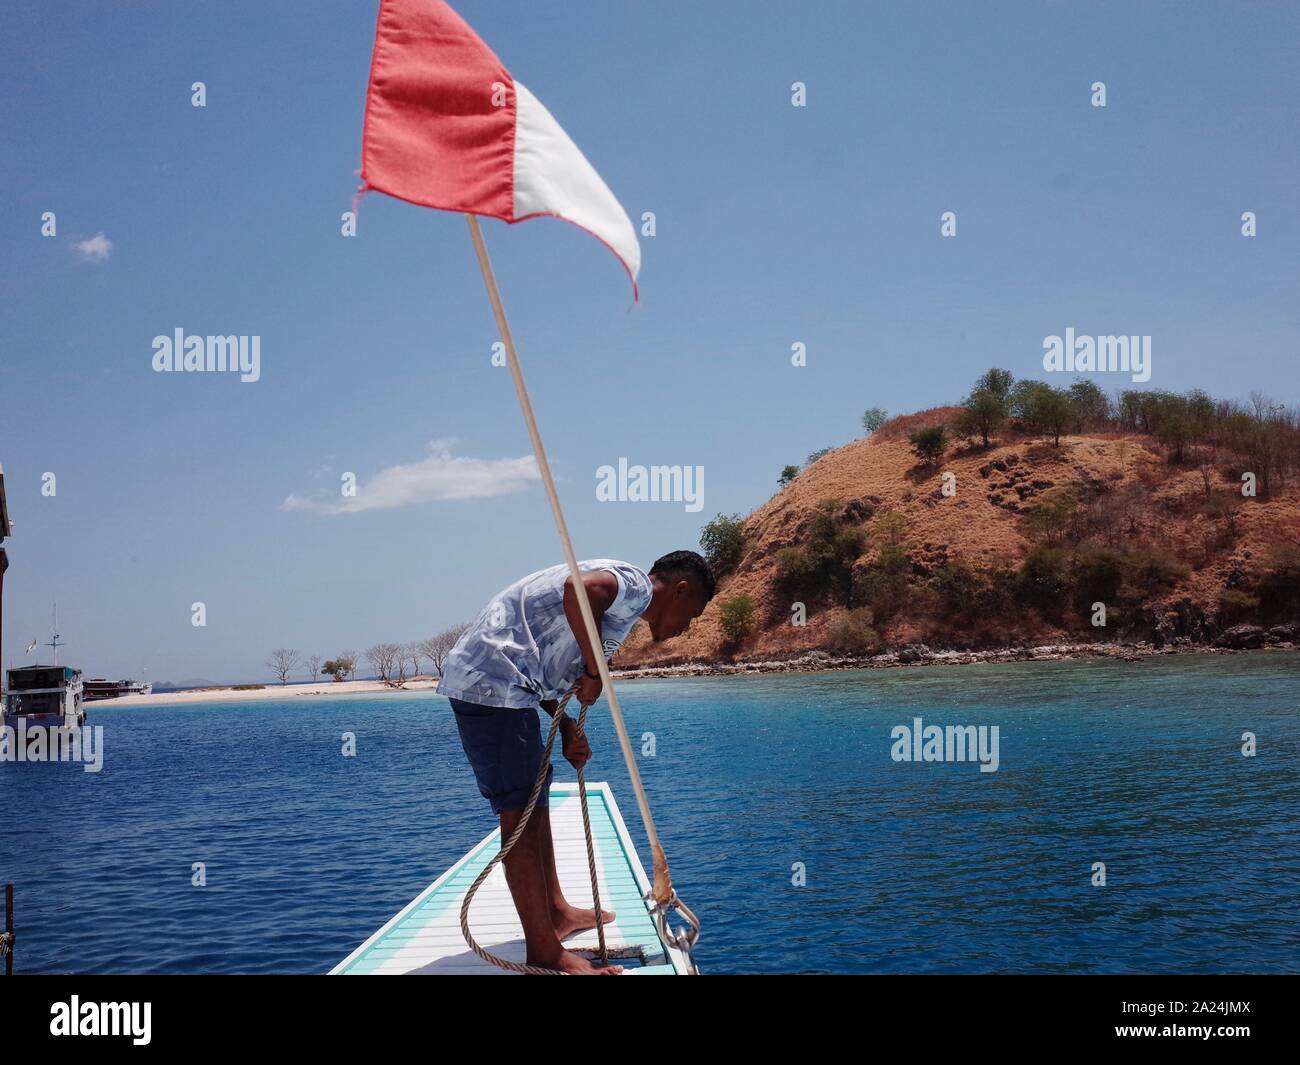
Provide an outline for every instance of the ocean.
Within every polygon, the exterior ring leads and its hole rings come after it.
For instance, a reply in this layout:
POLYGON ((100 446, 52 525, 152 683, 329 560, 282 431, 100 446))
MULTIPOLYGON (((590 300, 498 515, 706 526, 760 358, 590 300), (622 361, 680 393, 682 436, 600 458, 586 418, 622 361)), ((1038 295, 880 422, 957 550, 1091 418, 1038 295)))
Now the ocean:
MULTIPOLYGON (((624 682, 619 686, 633 744, 654 743, 639 765, 679 892, 704 923, 696 958, 704 972, 945 973, 1139 973, 1294 972, 1300 969, 1300 652, 988 665, 624 682), (979 761, 896 761, 918 717, 927 726, 997 726, 997 771, 981 772, 979 761), (1254 735, 1255 756, 1242 754, 1245 733, 1254 735)), ((16 883, 17 972, 194 973, 322 973, 344 957, 494 826, 463 757, 448 703, 435 695, 396 695, 134 708, 90 703, 90 724, 103 726, 103 771, 86 774, 79 764, 1 764, 0 879, 16 883), (343 756, 345 732, 356 737, 356 757, 343 756), (207 886, 192 885, 200 862, 207 886)), ((643 833, 603 700, 591 713, 592 780, 609 779, 648 869, 643 833)), ((574 779, 560 761, 556 779, 574 779)))

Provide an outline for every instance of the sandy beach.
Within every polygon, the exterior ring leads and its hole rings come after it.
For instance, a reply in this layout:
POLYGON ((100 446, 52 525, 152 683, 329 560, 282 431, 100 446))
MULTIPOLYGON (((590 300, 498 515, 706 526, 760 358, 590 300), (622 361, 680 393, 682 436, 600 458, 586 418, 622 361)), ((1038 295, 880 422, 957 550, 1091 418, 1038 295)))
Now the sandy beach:
MULTIPOLYGON (((1249 651, 1182 642, 1158 647, 1148 644, 1060 644, 978 651, 932 651, 922 645, 872 656, 837 656, 822 652, 812 652, 783 659, 706 663, 694 662, 667 666, 615 669, 613 675, 616 680, 725 676, 761 673, 801 673, 888 668, 1111 658, 1135 662, 1150 657, 1174 655, 1232 655, 1249 651)), ((249 689, 217 687, 122 697, 88 704, 91 710, 108 706, 137 706, 280 700, 302 696, 317 697, 407 693, 435 693, 437 678, 422 675, 405 682, 401 688, 393 688, 377 680, 275 684, 249 689)), ((1262 651, 1287 651, 1296 649, 1290 641, 1258 649, 1262 651)))
POLYGON ((424 692, 432 693, 438 681, 433 677, 421 676, 405 682, 401 688, 394 688, 376 680, 306 682, 283 685, 272 683, 259 688, 236 689, 231 687, 216 687, 120 697, 115 699, 100 700, 86 704, 89 711, 115 706, 175 705, 216 702, 233 702, 279 700, 305 696, 313 697, 424 692))

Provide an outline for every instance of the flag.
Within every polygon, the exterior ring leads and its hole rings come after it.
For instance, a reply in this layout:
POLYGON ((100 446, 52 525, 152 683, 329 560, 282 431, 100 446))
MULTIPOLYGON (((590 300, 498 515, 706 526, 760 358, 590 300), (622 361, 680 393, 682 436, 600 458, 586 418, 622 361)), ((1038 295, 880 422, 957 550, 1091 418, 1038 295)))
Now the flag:
POLYGON ((444 0, 381 0, 365 111, 361 173, 362 191, 375 190, 418 205, 491 217, 514 223, 541 216, 554 216, 582 228, 604 243, 623 262, 635 289, 641 254, 634 228, 626 212, 585 157, 544 106, 510 74, 493 52, 444 0))
POLYGON ((37 645, 37 640, 33 639, 30 644, 26 646, 24 654, 29 654, 36 649, 37 645))

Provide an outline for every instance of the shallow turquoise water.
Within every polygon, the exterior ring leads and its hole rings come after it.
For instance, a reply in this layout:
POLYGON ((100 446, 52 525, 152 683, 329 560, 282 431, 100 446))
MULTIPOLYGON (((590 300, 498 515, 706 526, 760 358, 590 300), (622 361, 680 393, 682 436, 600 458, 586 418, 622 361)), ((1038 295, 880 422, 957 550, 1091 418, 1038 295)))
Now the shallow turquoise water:
MULTIPOLYGON (((652 732, 656 750, 639 765, 679 891, 705 923, 698 958, 707 971, 948 972, 1175 972, 1300 970, 1300 653, 1119 662, 1069 662, 623 683, 620 688, 633 741, 652 732), (890 730, 917 717, 927 724, 998 725, 1000 768, 984 774, 972 763, 893 762, 890 730), (1258 757, 1240 754, 1245 731, 1258 735, 1258 757), (1107 887, 1091 886, 1093 862, 1106 863, 1107 887), (796 862, 806 870, 806 886, 791 884, 796 862)), ((105 770, 92 775, 71 764, 0 764, 6 814, 0 834, 0 877, 17 883, 19 972, 325 972, 492 828, 491 812, 475 790, 446 701, 425 694, 174 708, 91 707, 91 722, 104 726, 105 770), (339 754, 346 730, 357 734, 357 758, 339 754), (207 887, 190 886, 193 862, 206 863, 207 887)), ((603 702, 593 711, 591 779, 610 779, 645 862, 644 838, 603 702)))

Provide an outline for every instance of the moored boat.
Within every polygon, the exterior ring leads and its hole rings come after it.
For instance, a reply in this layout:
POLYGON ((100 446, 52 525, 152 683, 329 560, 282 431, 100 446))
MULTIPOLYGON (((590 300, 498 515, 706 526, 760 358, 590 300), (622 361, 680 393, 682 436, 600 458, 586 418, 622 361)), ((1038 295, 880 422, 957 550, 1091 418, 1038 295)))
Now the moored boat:
POLYGON ((84 701, 95 701, 116 698, 128 695, 147 695, 152 693, 152 682, 135 681, 131 679, 111 680, 100 678, 92 678, 84 680, 84 701))
POLYGON ((86 715, 83 706, 84 693, 81 671, 68 666, 48 665, 36 665, 9 669, 3 709, 3 722, 17 729, 22 718, 28 732, 37 728, 77 728, 84 724, 86 715))

